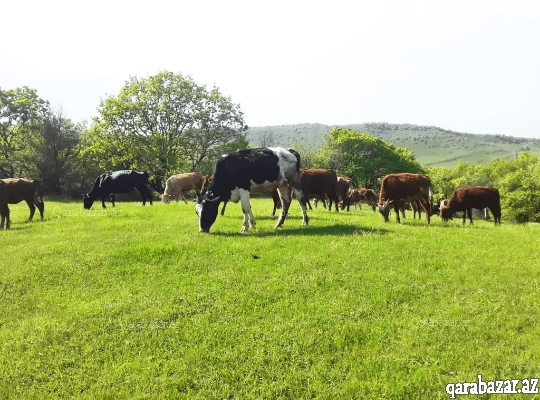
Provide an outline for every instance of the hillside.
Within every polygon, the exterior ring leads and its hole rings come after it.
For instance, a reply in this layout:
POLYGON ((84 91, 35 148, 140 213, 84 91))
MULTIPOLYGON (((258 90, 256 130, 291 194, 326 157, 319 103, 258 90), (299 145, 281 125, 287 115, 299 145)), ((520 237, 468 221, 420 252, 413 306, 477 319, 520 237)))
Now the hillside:
MULTIPOLYGON (((540 155, 540 139, 520 138, 510 136, 461 133, 430 126, 421 126, 409 124, 365 123, 341 126, 357 131, 372 134, 383 140, 400 147, 410 147, 414 152, 417 160, 424 166, 445 166, 450 167, 461 160, 476 163, 486 163, 496 158, 509 159, 514 157, 520 152, 527 150, 540 155)), ((335 126, 319 124, 298 124, 292 125, 257 127, 249 128, 248 139, 254 146, 262 145, 291 146, 291 138, 305 146, 318 149, 322 142, 322 135, 331 131, 335 126)))

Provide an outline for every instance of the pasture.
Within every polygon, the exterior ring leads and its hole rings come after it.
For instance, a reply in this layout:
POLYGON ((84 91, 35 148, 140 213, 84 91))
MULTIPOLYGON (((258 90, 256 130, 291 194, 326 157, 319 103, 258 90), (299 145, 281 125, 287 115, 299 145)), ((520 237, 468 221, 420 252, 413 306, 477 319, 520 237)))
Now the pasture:
MULTIPOLYGON (((304 229, 296 199, 282 228, 273 229, 277 217, 262 216, 272 210, 272 199, 251 199, 258 229, 239 235, 242 222, 240 204, 228 204, 225 216, 219 216, 209 234, 200 233, 193 203, 143 205, 119 201, 114 209, 108 204, 106 216, 97 202, 94 215, 83 210, 81 202, 45 199, 45 221, 25 222, 29 208, 23 203, 11 206, 12 230, 0 232, 0 398, 11 399, 289 399, 357 399, 448 399, 445 388, 448 383, 475 382, 479 373, 484 380, 540 378, 540 347, 538 321, 540 314, 540 226, 507 224, 495 227, 492 221, 475 221, 475 226, 461 225, 461 218, 445 223, 434 215, 431 225, 413 219, 410 210, 400 226, 392 213, 389 224, 370 209, 335 214, 320 207, 309 213, 310 225, 304 229)), ((493 398, 515 398, 504 393, 493 398)), ((540 398, 522 394, 517 398, 540 398)))

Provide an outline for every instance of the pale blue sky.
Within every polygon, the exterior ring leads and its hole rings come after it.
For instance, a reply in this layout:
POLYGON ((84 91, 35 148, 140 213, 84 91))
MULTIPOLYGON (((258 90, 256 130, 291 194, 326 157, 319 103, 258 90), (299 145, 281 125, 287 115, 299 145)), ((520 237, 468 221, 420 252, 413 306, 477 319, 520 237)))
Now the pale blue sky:
POLYGON ((0 63, 0 88, 9 89, 24 85, 35 87, 41 97, 62 108, 66 117, 78 122, 96 116, 100 98, 117 94, 129 76, 145 77, 166 70, 192 76, 197 83, 215 85, 241 107, 249 126, 279 125, 316 122, 331 125, 371 122, 407 123, 436 126, 461 132, 499 134, 540 138, 540 1, 444 0, 340 1, 326 2, 300 1, 130 1, 11 1, 2 5, 3 40, 0 63))

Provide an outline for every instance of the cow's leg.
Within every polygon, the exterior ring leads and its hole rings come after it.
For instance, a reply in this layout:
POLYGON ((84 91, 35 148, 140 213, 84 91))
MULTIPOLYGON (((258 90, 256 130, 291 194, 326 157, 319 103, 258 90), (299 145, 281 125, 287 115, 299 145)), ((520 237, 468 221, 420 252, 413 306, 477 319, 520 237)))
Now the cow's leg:
POLYGON ((229 201, 224 201, 223 206, 221 212, 221 216, 224 216, 225 209, 228 202, 229 201))
POLYGON ((400 214, 399 216, 400 209, 403 210, 400 206, 399 202, 396 201, 393 206, 394 206, 394 211, 396 214, 396 222, 398 223, 402 222, 400 220, 400 214))
POLYGON ((307 205, 311 211, 312 209, 313 211, 313 209, 310 203, 309 199, 307 199, 307 205))
POLYGON ((276 216, 275 215, 276 210, 282 206, 282 202, 280 194, 280 193, 277 189, 272 192, 272 196, 274 207, 273 206, 272 216, 276 216))
POLYGON ((10 212, 7 202, 2 213, 2 227, 3 229, 4 218, 5 216, 6 222, 6 230, 9 229, 10 229, 10 212))
POLYGON ((180 196, 186 205, 187 203, 188 205, 188 203, 185 198, 183 192, 183 191, 180 192, 180 196))
MULTIPOLYGON (((308 203, 307 198, 299 187, 291 187, 292 191, 293 191, 296 198, 300 204, 300 208, 302 209, 302 225, 306 225, 309 223, 309 219, 307 215, 307 210, 306 203, 308 203)), ((289 210, 289 206, 287 206, 287 210, 284 210, 280 216, 276 227, 281 226, 285 220, 286 215, 289 210), (283 216, 283 220, 281 220, 281 216, 283 216)))
MULTIPOLYGON (((467 210, 468 216, 469 216, 470 224, 473 224, 472 213, 472 209, 470 206, 467 210)), ((465 222, 466 221, 462 222, 465 223, 465 222)))
POLYGON ((249 222, 251 222, 252 227, 255 228, 256 222, 254 217, 252 213, 251 207, 249 201, 249 197, 250 193, 249 190, 239 189, 241 205, 244 218, 244 223, 240 233, 243 233, 249 230, 249 222))
POLYGON ((4 226, 6 215, 9 210, 8 209, 7 204, 6 202, 5 207, 1 207, 0 210, 1 221, 0 222, 0 230, 3 230, 4 228, 4 226), (7 211, 6 210, 7 208, 7 211))
POLYGON ((44 218, 44 203, 42 202, 36 201, 35 204, 37 207, 40 213, 41 220, 45 219, 44 218))
POLYGON ((29 205, 30 211, 30 215, 28 220, 29 222, 32 221, 33 217, 35 213, 35 210, 36 208, 34 204, 34 200, 32 199, 30 200, 26 200, 28 207, 29 205))
POLYGON ((152 204, 152 196, 146 185, 143 185, 136 187, 137 190, 140 194, 142 198, 143 204, 144 207, 146 203, 146 199, 148 199, 150 203, 151 206, 152 204))
MULTIPOLYGON (((331 207, 332 201, 334 201, 336 212, 340 213, 339 212, 339 196, 335 195, 335 197, 333 198, 327 195, 326 195, 329 200, 330 206, 329 210, 331 211, 331 207)), ((347 200, 345 199, 344 198, 344 202, 341 208, 343 210, 344 210, 347 200)))
POLYGON ((106 208, 105 201, 107 198, 107 196, 103 196, 105 197, 102 197, 102 208, 106 208))
MULTIPOLYGON (((275 229, 279 227, 283 224, 291 204, 291 196, 290 192, 286 186, 281 186, 277 189, 280 196, 281 201, 282 205, 282 211, 275 226, 275 229)), ((298 200, 298 194, 295 193, 298 200)), ((309 205, 309 200, 308 203, 309 205)))
POLYGON ((430 221, 430 211, 429 202, 427 202, 419 201, 416 206, 418 211, 419 217, 419 221, 421 218, 421 213, 420 206, 423 208, 426 214, 427 222, 429 225, 430 221))

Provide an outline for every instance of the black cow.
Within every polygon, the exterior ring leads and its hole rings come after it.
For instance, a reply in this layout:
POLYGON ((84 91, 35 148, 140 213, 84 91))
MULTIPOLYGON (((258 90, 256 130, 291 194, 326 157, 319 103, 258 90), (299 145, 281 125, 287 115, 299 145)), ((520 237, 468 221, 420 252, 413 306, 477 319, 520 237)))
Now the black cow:
POLYGON ((275 228, 282 225, 287 215, 291 200, 290 190, 292 189, 301 206, 303 215, 303 224, 308 225, 308 218, 306 212, 306 198, 302 191, 300 172, 300 156, 295 150, 278 147, 271 148, 242 149, 223 155, 216 163, 214 169, 214 176, 209 185, 206 193, 197 200, 196 211, 199 217, 199 231, 204 232, 209 232, 210 228, 217 218, 219 203, 225 201, 241 202, 244 221, 241 233, 248 231, 250 221, 253 228, 256 224, 249 201, 250 190, 269 182, 278 182, 277 189, 282 200, 282 210, 275 228))
POLYGON ((92 206, 94 201, 98 198, 102 198, 102 207, 106 209, 105 201, 110 195, 113 207, 115 206, 115 200, 114 193, 130 193, 134 188, 138 190, 145 206, 147 198, 152 206, 152 196, 147 186, 148 185, 155 189, 154 185, 149 182, 149 176, 147 172, 141 172, 133 170, 122 170, 115 171, 110 174, 105 173, 99 176, 95 181, 93 188, 91 192, 83 195, 84 208, 89 210, 92 206))

